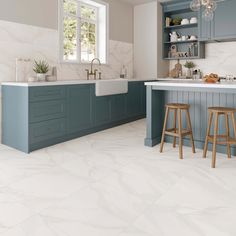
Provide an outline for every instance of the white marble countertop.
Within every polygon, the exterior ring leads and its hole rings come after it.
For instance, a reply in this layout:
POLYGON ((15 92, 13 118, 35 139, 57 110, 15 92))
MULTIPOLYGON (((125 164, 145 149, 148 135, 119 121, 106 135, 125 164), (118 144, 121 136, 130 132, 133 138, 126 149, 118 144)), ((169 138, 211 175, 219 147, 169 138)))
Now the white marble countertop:
MULTIPOLYGON (((11 86, 19 86, 28 87, 45 86, 49 86, 64 85, 68 85, 85 84, 95 84, 95 83, 100 80, 60 80, 52 82, 2 82, 1 85, 4 86, 4 85, 11 86)), ((128 82, 143 81, 153 81, 157 79, 150 79, 144 78, 146 79, 128 79, 128 82)))
POLYGON ((150 82, 146 82, 145 85, 148 86, 167 87, 172 87, 185 88, 210 88, 214 89, 215 88, 220 89, 218 88, 227 89, 236 89, 236 80, 235 82, 231 82, 225 81, 217 83, 206 83, 201 80, 174 79, 158 79, 158 81, 150 82))

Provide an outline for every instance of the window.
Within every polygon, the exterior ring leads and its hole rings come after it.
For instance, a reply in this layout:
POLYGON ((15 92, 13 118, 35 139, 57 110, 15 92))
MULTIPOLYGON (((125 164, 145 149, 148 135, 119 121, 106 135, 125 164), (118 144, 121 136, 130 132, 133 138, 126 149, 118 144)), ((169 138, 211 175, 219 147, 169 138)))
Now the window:
POLYGON ((61 0, 61 25, 60 29, 61 41, 61 57, 62 61, 67 62, 71 62, 84 63, 89 62, 96 57, 100 59, 102 63, 107 63, 107 48, 108 22, 107 20, 108 16, 108 5, 104 3, 99 0, 61 0))

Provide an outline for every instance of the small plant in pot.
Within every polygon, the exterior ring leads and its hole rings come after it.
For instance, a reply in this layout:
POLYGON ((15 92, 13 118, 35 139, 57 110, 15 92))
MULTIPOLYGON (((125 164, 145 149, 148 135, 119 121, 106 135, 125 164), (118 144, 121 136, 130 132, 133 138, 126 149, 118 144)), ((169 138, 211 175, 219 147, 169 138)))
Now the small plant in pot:
POLYGON ((36 76, 39 82, 40 81, 45 81, 46 79, 46 75, 49 70, 49 64, 45 61, 44 60, 36 61, 35 59, 34 63, 34 67, 33 69, 36 74, 36 76))
POLYGON ((176 18, 172 19, 172 24, 176 26, 177 25, 181 25, 182 18, 180 17, 174 17, 176 18))
POLYGON ((195 68, 195 64, 194 63, 190 61, 186 61, 185 65, 184 66, 186 69, 187 67, 187 72, 186 77, 188 78, 192 78, 193 74, 193 68, 195 68))

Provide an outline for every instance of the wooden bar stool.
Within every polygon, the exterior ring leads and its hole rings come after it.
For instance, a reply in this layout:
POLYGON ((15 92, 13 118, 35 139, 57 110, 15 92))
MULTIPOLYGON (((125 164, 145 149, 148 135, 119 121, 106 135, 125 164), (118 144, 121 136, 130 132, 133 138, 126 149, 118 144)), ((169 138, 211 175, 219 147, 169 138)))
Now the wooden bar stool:
POLYGON ((208 126, 206 135, 204 148, 203 157, 206 158, 208 148, 208 144, 209 142, 213 143, 212 160, 212 168, 215 168, 216 162, 216 145, 218 144, 227 145, 227 152, 228 158, 231 158, 231 154, 230 145, 235 144, 236 144, 236 125, 234 113, 236 112, 236 109, 232 108, 220 107, 209 107, 208 109, 209 115, 208 126), (225 120, 226 134, 222 135, 218 135, 219 118, 220 116, 224 116, 225 120), (234 138, 230 137, 229 120, 229 115, 231 118, 234 134, 234 138), (213 115, 215 115, 214 132, 213 136, 210 133, 211 127, 212 125, 213 115))
POLYGON ((174 137, 173 146, 175 149, 176 145, 176 138, 180 139, 179 140, 179 158, 183 160, 183 137, 188 136, 189 134, 192 147, 192 152, 195 153, 195 148, 193 136, 192 128, 189 110, 190 106, 191 105, 185 104, 173 103, 171 104, 167 104, 166 107, 166 111, 163 128, 160 150, 161 154, 163 152, 164 142, 165 135, 172 136, 174 137), (167 122, 170 111, 174 111, 173 128, 167 129, 167 122), (186 111, 187 125, 187 129, 183 129, 182 126, 182 111, 186 111), (177 122, 177 117, 178 119, 178 129, 176 124, 177 122))

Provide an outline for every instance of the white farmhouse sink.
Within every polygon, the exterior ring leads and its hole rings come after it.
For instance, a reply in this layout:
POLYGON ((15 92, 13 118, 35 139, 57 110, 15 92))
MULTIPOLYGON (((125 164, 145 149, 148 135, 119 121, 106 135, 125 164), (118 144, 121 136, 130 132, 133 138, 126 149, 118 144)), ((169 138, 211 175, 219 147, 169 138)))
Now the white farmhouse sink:
POLYGON ((96 96, 116 95, 114 94, 123 94, 128 92, 128 80, 124 79, 113 79, 111 80, 102 80, 96 81, 96 92, 95 90, 96 96))

